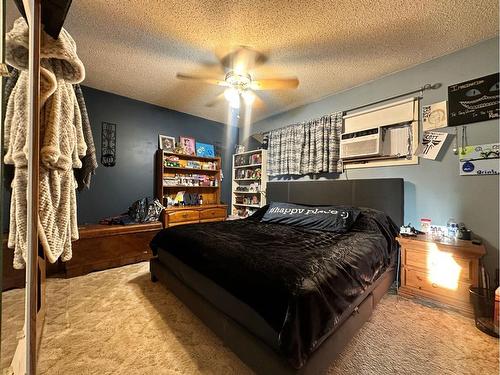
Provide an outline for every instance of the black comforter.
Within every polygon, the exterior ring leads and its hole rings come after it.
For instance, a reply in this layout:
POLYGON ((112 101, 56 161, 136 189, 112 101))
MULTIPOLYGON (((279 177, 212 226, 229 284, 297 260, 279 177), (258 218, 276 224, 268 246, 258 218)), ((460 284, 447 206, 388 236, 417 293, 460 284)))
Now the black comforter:
POLYGON ((384 213, 364 208, 348 234, 338 234, 276 224, 270 224, 259 222, 265 210, 261 209, 250 218, 241 220, 180 226, 163 230, 150 243, 154 253, 161 247, 185 263, 212 280, 252 308, 267 321, 279 335, 279 343, 282 353, 294 367, 300 368, 309 356, 333 331, 349 307, 389 266, 397 248, 395 237, 398 232, 396 225, 384 213))

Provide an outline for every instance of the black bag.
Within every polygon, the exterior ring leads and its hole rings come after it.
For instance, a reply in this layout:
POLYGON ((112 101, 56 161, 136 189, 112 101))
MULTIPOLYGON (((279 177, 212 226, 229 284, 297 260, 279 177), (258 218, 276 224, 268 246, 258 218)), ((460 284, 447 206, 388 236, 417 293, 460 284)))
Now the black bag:
POLYGON ((161 213, 164 207, 161 204, 158 199, 154 199, 146 197, 136 201, 131 205, 128 211, 128 215, 135 221, 139 223, 144 223, 158 221, 161 213))

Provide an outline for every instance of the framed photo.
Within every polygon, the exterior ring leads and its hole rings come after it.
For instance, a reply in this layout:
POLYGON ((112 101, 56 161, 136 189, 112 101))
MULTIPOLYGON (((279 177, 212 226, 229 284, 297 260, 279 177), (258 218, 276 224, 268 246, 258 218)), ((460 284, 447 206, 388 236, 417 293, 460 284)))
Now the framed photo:
POLYGON ((172 152, 174 151, 175 147, 175 138, 173 137, 168 136, 164 135, 159 135, 159 148, 165 151, 172 152))
POLYGON ((196 143, 196 154, 197 156, 206 157, 214 157, 215 155, 214 145, 197 142, 196 143))
POLYGON ((190 155, 196 155, 196 151, 195 147, 196 143, 194 138, 186 137, 180 137, 180 145, 182 148, 185 154, 190 155))

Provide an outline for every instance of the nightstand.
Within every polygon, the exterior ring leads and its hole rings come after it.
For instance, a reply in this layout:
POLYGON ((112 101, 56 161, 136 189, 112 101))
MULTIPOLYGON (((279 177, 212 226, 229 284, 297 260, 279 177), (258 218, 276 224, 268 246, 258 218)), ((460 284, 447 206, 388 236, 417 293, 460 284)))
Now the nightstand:
POLYGON ((441 240, 435 240, 425 235, 419 235, 415 237, 401 237, 397 239, 401 246, 401 285, 399 291, 401 295, 412 297, 420 297, 454 309, 468 316, 473 316, 473 309, 469 299, 469 287, 478 286, 479 274, 479 260, 485 253, 484 245, 475 245, 470 241, 445 239, 441 240))

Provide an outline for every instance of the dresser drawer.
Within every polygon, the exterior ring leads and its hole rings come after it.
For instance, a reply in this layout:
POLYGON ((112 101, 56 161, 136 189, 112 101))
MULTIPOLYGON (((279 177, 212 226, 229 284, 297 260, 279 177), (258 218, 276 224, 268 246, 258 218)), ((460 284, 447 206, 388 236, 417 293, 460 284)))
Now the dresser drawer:
POLYGON ((176 223, 185 222, 199 221, 199 216, 200 218, 199 212, 195 210, 178 210, 180 211, 168 212, 167 215, 167 220, 168 224, 176 223))
POLYGON ((427 263, 427 252, 414 251, 409 249, 406 249, 405 254, 405 258, 403 261, 404 264, 410 267, 423 269, 427 269, 428 264, 427 263))
POLYGON ((403 260, 403 264, 410 268, 416 268, 430 272, 435 269, 438 273, 451 268, 459 267, 459 279, 463 281, 470 282, 472 278, 472 260, 454 256, 448 252, 444 252, 437 250, 434 252, 433 250, 427 251, 415 251, 412 249, 405 249, 405 257, 403 260))
POLYGON ((439 281, 433 282, 430 274, 412 269, 405 269, 405 282, 406 286, 427 292, 435 295, 462 301, 466 302, 469 301, 469 284, 460 281, 452 282, 448 281, 450 285, 440 285, 439 281))
POLYGON ((212 208, 210 209, 204 209, 200 211, 200 220, 223 219, 226 215, 226 209, 222 208, 212 208))

